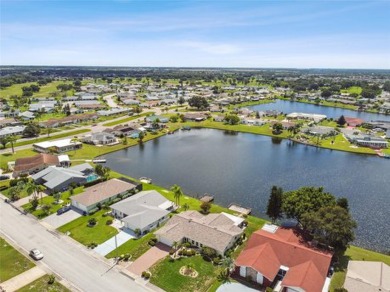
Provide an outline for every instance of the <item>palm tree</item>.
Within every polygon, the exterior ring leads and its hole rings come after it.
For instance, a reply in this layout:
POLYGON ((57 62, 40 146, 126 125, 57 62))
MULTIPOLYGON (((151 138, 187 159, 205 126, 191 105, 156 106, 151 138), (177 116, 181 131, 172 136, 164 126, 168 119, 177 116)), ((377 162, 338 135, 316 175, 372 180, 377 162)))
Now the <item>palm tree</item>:
POLYGON ((183 206, 183 208, 186 212, 190 207, 188 203, 187 203, 186 202, 183 206))
POLYGON ((7 140, 10 144, 11 142, 12 152, 13 153, 15 153, 14 148, 14 144, 17 140, 17 137, 13 135, 12 135, 8 137, 7 136, 7 140))
POLYGON ((143 131, 139 131, 141 132, 138 134, 139 141, 138 139, 139 143, 139 144, 143 144, 143 139, 145 135, 143 131))
MULTIPOLYGON (((73 136, 75 137, 71 139, 71 143, 77 144, 75 143, 79 142, 79 140, 77 136, 73 136)), ((74 155, 76 152, 76 147, 74 147, 74 155)))
POLYGON ((175 184, 171 188, 171 190, 174 194, 175 202, 178 207, 180 204, 180 198, 183 194, 180 186, 179 186, 175 184))
POLYGON ((28 195, 32 195, 32 200, 38 199, 39 194, 41 193, 41 204, 43 199, 42 195, 42 191, 44 190, 43 186, 39 185, 38 185, 34 182, 28 182, 26 190, 28 195))

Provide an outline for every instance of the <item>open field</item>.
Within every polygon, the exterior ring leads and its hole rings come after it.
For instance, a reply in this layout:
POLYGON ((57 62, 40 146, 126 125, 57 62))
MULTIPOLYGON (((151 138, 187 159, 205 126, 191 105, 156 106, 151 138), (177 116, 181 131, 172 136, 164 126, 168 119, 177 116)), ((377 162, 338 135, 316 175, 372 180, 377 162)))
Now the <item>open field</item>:
MULTIPOLYGON (((54 81, 42 86, 40 86, 40 91, 33 94, 33 97, 50 97, 55 93, 59 94, 73 95, 73 90, 72 90, 65 92, 59 92, 56 87, 60 84, 72 84, 72 82, 66 81, 54 81)), ((17 95, 21 96, 23 92, 21 87, 28 86, 29 86, 33 84, 38 84, 35 82, 26 82, 28 83, 16 84, 0 90, 0 97, 4 98, 8 98, 12 96, 13 95, 17 95)))
POLYGON ((141 114, 128 117, 127 117, 123 119, 111 122, 109 122, 102 125, 108 127, 113 126, 127 122, 145 116, 152 115, 155 113, 153 112, 144 112, 146 113, 141 113, 141 114))
POLYGON ((2 238, 0 238, 0 283, 12 278, 17 275, 21 274, 21 273, 26 271, 35 266, 34 263, 27 258, 16 250, 10 245, 2 238))

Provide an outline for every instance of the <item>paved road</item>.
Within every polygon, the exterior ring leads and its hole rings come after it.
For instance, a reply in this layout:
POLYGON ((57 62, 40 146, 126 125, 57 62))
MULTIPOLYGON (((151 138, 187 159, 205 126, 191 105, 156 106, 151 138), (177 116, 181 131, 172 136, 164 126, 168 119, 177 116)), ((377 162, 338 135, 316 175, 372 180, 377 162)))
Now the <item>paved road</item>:
POLYGON ((114 108, 118 107, 117 103, 113 100, 113 97, 116 96, 116 92, 115 94, 112 94, 104 96, 103 98, 107 103, 108 106, 114 108))
POLYGON ((115 267, 111 269, 110 265, 98 256, 93 253, 64 235, 59 235, 53 231, 47 229, 36 220, 27 216, 22 214, 0 199, 0 232, 19 246, 26 251, 35 248, 39 248, 45 256, 40 264, 48 267, 54 272, 75 286, 79 291, 114 291, 118 292, 123 291, 128 291, 135 292, 147 290, 119 272, 119 267, 115 267))

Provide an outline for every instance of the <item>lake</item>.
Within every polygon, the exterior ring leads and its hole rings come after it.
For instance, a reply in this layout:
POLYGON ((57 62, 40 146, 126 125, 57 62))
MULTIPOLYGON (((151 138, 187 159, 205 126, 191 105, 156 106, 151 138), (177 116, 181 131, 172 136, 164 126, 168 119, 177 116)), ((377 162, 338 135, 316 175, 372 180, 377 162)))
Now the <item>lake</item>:
POLYGON ((324 114, 329 118, 338 119, 342 115, 349 117, 355 117, 360 118, 367 122, 374 120, 390 121, 390 115, 379 114, 366 112, 361 112, 339 108, 323 106, 318 105, 299 102, 295 102, 282 100, 277 100, 273 103, 261 104, 247 107, 252 110, 258 111, 273 110, 277 110, 287 114, 294 112, 298 112, 320 114, 324 114))
POLYGON ((180 185, 185 193, 196 197, 208 193, 215 195, 215 203, 226 206, 234 202, 252 208, 254 215, 263 216, 272 185, 282 186, 284 190, 293 190, 303 186, 324 186, 325 190, 339 197, 348 197, 352 215, 358 223, 356 245, 382 251, 390 249, 390 229, 387 225, 390 213, 390 160, 384 159, 374 156, 362 155, 312 147, 269 137, 244 133, 234 133, 210 129, 193 129, 189 131, 179 131, 172 135, 167 135, 146 143, 142 146, 136 146, 105 155, 107 166, 116 171, 137 178, 144 176, 152 178, 154 183, 168 188, 174 184, 180 185))

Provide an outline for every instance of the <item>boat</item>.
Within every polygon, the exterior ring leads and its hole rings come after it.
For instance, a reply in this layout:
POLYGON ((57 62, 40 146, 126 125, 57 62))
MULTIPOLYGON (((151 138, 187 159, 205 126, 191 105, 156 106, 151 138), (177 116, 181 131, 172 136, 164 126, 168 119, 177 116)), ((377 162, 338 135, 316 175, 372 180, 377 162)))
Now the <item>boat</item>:
POLYGON ((187 131, 191 130, 191 127, 189 126, 184 126, 180 129, 187 131))
POLYGON ((106 163, 106 159, 93 159, 92 162, 95 163, 106 163))
POLYGON ((150 178, 145 177, 141 177, 139 180, 141 181, 139 182, 150 184, 152 183, 152 179, 150 178))

